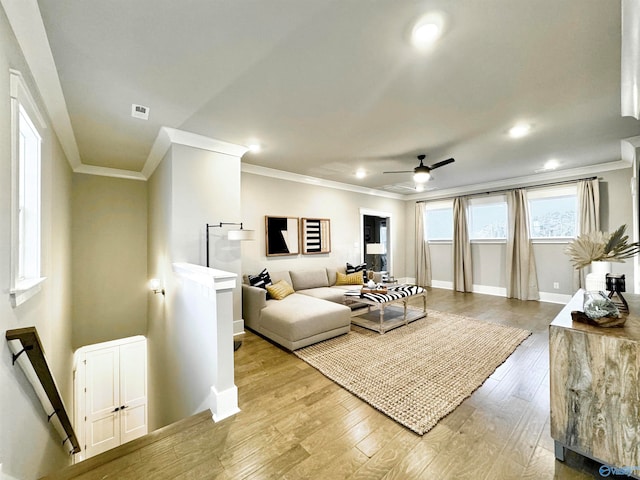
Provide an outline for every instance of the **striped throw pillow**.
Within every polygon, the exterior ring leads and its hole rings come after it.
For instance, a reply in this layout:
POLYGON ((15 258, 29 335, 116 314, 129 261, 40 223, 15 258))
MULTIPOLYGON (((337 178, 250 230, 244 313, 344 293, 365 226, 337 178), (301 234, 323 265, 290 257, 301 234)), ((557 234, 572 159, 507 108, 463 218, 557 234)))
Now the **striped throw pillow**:
POLYGON ((349 274, 362 271, 363 273, 363 280, 367 282, 367 277, 366 270, 367 272, 367 267, 366 263, 362 263, 358 265, 351 265, 350 263, 346 263, 346 273, 349 274))
POLYGON ((270 276, 266 268, 256 275, 248 275, 249 285, 261 288, 266 289, 267 286, 272 284, 270 276))

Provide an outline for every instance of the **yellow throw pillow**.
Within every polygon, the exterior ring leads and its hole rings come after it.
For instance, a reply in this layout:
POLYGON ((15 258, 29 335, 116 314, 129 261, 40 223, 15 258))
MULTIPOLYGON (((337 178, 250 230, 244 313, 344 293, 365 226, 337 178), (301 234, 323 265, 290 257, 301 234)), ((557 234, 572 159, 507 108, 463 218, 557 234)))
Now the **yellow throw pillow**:
POLYGON ((337 272, 337 276, 336 285, 363 285, 363 274, 362 270, 357 272, 348 274, 344 274, 340 272, 337 272))
POLYGON ((266 286, 266 288, 269 293, 273 299, 280 300, 284 299, 284 298, 293 293, 295 293, 291 285, 290 285, 284 280, 280 280, 274 284, 266 286))

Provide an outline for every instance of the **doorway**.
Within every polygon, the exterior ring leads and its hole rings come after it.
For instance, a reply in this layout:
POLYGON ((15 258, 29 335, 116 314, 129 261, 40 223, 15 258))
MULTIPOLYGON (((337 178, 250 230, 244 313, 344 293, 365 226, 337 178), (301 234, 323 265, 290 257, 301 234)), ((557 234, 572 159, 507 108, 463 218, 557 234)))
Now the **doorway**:
POLYGON ((391 244, 390 240, 391 216, 389 213, 361 209, 361 235, 363 248, 362 249, 362 261, 367 264, 367 268, 379 272, 386 272, 387 274, 391 272, 391 244))

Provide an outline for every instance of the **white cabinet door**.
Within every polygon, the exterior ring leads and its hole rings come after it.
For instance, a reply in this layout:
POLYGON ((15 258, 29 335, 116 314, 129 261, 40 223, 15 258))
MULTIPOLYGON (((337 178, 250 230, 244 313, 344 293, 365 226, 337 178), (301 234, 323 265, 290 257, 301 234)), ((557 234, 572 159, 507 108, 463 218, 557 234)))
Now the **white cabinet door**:
POLYGON ((86 446, 85 459, 120 445, 120 383, 119 374, 120 370, 118 349, 104 349, 86 353, 86 417, 85 442, 86 446))
POLYGON ((146 348, 146 342, 137 342, 120 346, 120 397, 121 401, 120 412, 120 422, 121 444, 147 434, 147 407, 146 348))
POLYGON ((138 340, 125 339, 87 347, 84 353, 84 412, 85 428, 84 435, 86 447, 82 453, 82 459, 86 459, 146 434, 148 413, 147 398, 147 368, 146 339, 138 340))

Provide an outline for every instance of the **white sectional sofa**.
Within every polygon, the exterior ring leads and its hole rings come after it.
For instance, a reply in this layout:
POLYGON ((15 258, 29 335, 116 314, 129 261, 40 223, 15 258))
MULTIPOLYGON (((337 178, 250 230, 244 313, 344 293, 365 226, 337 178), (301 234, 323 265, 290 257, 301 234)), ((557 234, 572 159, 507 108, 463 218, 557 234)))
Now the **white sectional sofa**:
POLYGON ((355 285, 336 285, 337 272, 345 273, 345 267, 309 269, 275 272, 269 272, 273 284, 284 279, 296 291, 281 300, 267 299, 267 293, 265 289, 248 285, 247 277, 242 285, 243 315, 245 326, 291 351, 349 332, 351 323, 351 309, 343 304, 345 290, 360 288, 355 285))

